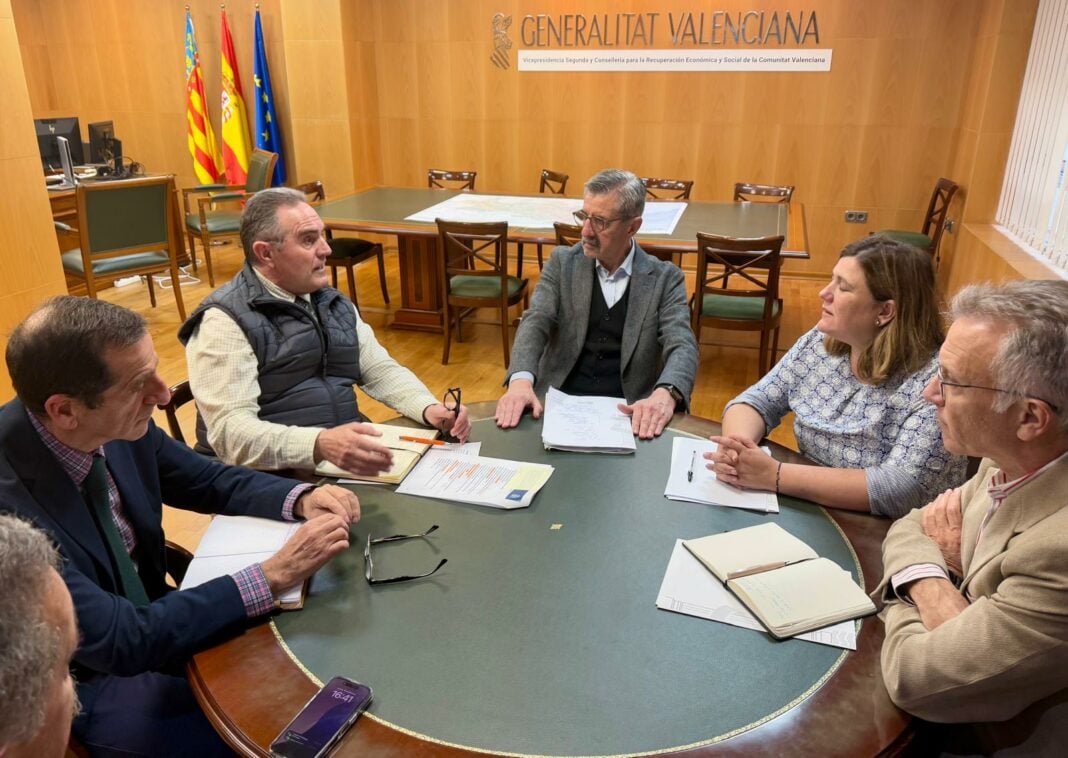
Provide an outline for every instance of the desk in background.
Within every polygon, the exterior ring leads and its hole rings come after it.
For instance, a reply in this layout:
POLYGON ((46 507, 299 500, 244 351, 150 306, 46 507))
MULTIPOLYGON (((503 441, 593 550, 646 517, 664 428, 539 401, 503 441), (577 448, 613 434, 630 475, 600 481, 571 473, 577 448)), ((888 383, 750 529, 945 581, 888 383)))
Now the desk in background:
MULTIPOLYGON (((437 229, 434 224, 406 221, 407 217, 459 193, 452 190, 378 187, 323 203, 316 208, 324 221, 335 229, 396 235, 398 244, 402 301, 393 322, 395 328, 441 332, 443 327, 440 285, 436 265, 437 229)), ((699 231, 727 236, 754 237, 782 234, 786 236, 783 258, 808 258, 808 244, 803 205, 690 202, 671 235, 636 235, 637 243, 649 253, 660 256, 696 252, 696 235, 699 231)), ((509 241, 555 245, 555 234, 552 228, 533 229, 509 226, 509 241)), ((581 207, 581 200, 576 198, 576 208, 581 207)))
MULTIPOLYGON (((543 450, 539 424, 526 417, 517 430, 502 431, 493 426, 491 402, 471 406, 485 455, 550 462, 558 469, 528 510, 506 511, 401 496, 384 487, 359 487, 364 519, 354 528, 351 547, 317 574, 304 610, 280 616, 194 658, 188 670, 195 694, 216 727, 242 755, 265 755, 268 744, 317 688, 308 671, 320 681, 342 673, 374 687, 377 701, 342 742, 336 755, 473 755, 476 751, 542 755, 696 751, 701 755, 753 754, 872 755, 902 746, 911 736, 908 717, 893 706, 882 684, 879 661, 884 626, 874 616, 863 620, 855 653, 793 639, 779 643, 758 632, 658 610, 654 602, 676 537, 694 537, 774 519, 855 574, 859 565, 869 591, 880 576, 880 546, 889 522, 859 513, 832 512, 785 497, 778 516, 666 500, 662 495, 674 433, 717 433, 720 425, 691 417, 677 417, 663 438, 639 445, 635 456, 586 455, 543 450), (371 587, 364 581, 362 549, 367 536, 421 532, 434 523, 442 526, 431 538, 392 545, 375 554, 375 570, 385 576, 425 571, 444 556, 450 562, 434 576, 414 582, 371 587)), ((800 460, 795 454, 774 446, 779 459, 800 460)))

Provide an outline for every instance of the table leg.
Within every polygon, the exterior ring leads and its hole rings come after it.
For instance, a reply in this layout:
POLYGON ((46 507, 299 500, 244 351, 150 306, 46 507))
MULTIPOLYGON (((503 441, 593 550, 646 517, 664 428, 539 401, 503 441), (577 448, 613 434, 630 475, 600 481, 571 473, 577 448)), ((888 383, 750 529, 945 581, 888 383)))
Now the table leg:
POLYGON ((397 310, 392 324, 393 328, 443 333, 443 316, 438 272, 436 259, 438 242, 437 237, 401 235, 398 238, 399 269, 401 284, 401 307, 397 310))

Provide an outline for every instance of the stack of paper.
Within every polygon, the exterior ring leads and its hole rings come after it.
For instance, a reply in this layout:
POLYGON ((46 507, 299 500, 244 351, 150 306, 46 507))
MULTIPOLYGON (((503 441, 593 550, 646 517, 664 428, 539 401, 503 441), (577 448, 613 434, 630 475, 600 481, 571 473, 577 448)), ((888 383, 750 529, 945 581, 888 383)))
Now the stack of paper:
POLYGON ((420 458, 431 446, 431 444, 402 439, 402 435, 433 440, 441 433, 435 429, 415 429, 386 424, 370 423, 368 425, 381 432, 382 436, 375 438, 378 443, 391 449, 393 457, 393 464, 389 470, 378 475, 362 475, 346 471, 327 461, 322 461, 317 465, 316 473, 322 476, 388 484, 396 484, 403 480, 420 458))
POLYGON ((769 513, 779 513, 778 499, 774 493, 741 489, 718 481, 714 472, 706 467, 708 463, 703 457, 704 453, 713 452, 718 448, 715 442, 678 436, 673 439, 672 457, 669 475, 664 494, 668 499, 746 509, 769 513), (688 475, 692 470, 692 480, 688 475))
POLYGON ((550 387, 546 396, 543 423, 542 437, 545 448, 577 452, 593 452, 622 454, 634 452, 636 448, 630 417, 620 412, 617 406, 626 403, 626 399, 594 396, 572 396, 550 387))
POLYGON ((505 509, 528 507, 534 496, 548 480, 554 470, 553 466, 454 453, 442 452, 423 458, 397 489, 398 493, 451 501, 469 503, 505 509))
MULTIPOLYGON (((200 542, 179 589, 186 590, 221 576, 233 574, 255 563, 261 563, 276 554, 300 526, 300 522, 282 522, 254 517, 217 515, 213 519, 200 542)), ((305 582, 282 593, 279 599, 282 609, 294 609, 302 607, 305 582)))

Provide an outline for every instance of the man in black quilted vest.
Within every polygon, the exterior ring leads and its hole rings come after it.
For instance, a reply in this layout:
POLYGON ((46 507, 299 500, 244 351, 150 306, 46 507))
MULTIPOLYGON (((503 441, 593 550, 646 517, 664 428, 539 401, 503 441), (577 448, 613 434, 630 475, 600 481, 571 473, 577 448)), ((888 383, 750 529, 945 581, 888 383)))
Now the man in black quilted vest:
POLYGON ((240 235, 247 263, 235 278, 205 299, 179 330, 179 339, 185 344, 191 388, 197 403, 197 450, 216 454, 222 461, 264 469, 311 469, 324 460, 355 473, 372 475, 389 469, 393 457, 358 408, 354 386, 408 417, 465 439, 471 430, 466 407, 454 412, 442 405, 410 370, 398 364, 378 342, 371 327, 363 322, 354 304, 329 284, 325 260, 330 253, 321 219, 299 191, 274 187, 254 195, 243 210, 240 235))

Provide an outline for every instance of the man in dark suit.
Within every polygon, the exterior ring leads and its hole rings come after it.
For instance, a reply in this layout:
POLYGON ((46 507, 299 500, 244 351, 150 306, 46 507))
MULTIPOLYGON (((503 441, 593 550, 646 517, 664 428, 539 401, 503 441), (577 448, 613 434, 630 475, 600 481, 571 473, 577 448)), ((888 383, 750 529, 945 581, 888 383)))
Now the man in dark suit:
POLYGON ((47 301, 14 330, 7 347, 7 364, 18 398, 0 408, 0 508, 30 519, 56 541, 64 561, 61 572, 72 597, 82 637, 73 664, 83 709, 72 730, 94 755, 219 755, 230 754, 197 706, 180 668, 193 653, 235 634, 273 609, 274 599, 348 547, 349 526, 359 518, 358 500, 339 487, 316 487, 211 461, 163 434, 150 419, 156 406, 170 400, 167 386, 157 372, 158 359, 143 319, 131 311, 94 299, 60 297, 47 301), (207 513, 226 513, 306 521, 282 550, 268 560, 186 591, 170 591, 165 583, 166 566, 161 504, 207 513))
POLYGON ((541 416, 540 398, 551 385, 569 394, 625 397, 620 410, 632 416, 632 431, 645 440, 660 434, 677 410, 687 410, 698 364, 698 349, 690 324, 684 275, 678 267, 648 255, 632 239, 641 226, 646 190, 641 180, 631 172, 611 168, 597 174, 586 183, 582 210, 574 214, 582 226, 582 242, 570 248, 557 247, 542 273, 529 309, 525 311, 516 336, 506 380, 508 388, 497 404, 495 419, 501 428, 515 427, 528 407, 535 419, 541 416))

